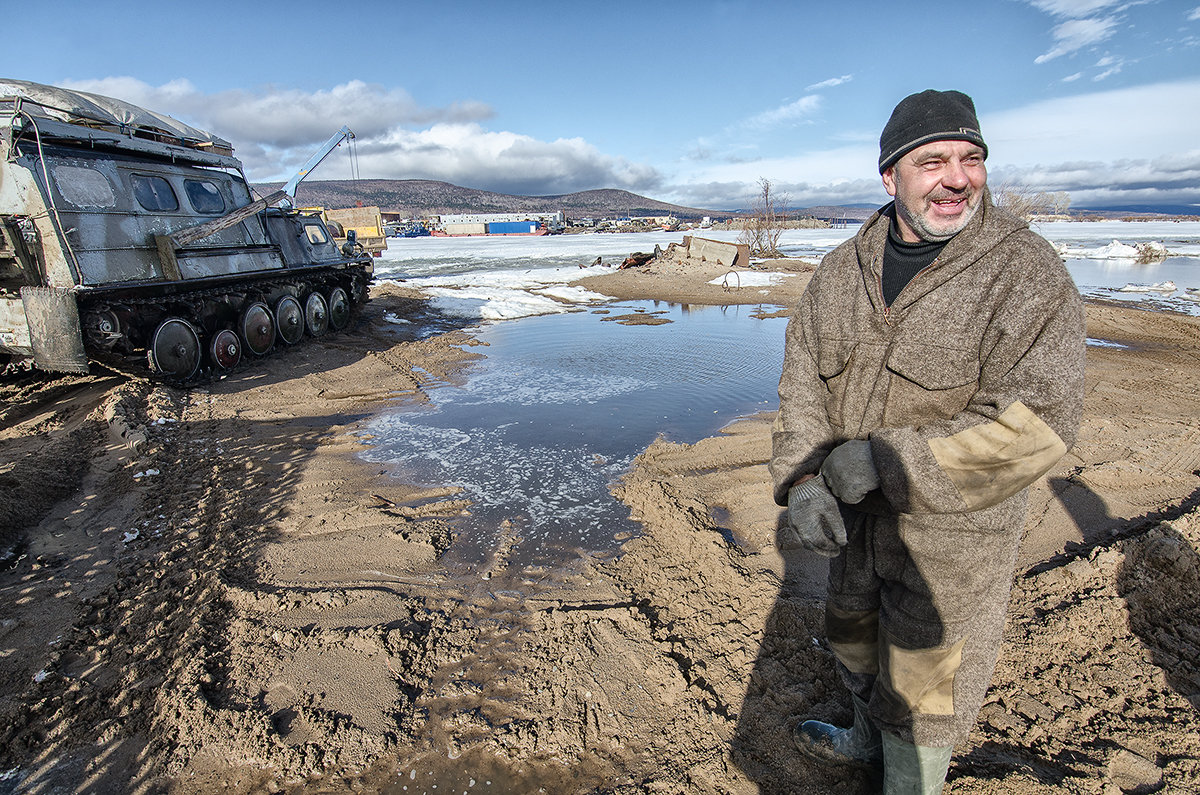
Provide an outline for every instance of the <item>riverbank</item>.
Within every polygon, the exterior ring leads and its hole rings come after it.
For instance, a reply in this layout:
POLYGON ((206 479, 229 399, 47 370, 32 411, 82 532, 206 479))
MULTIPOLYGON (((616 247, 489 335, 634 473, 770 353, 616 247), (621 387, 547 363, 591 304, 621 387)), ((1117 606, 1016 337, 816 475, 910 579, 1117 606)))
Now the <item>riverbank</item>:
MULTIPOLYGON (((517 566, 509 552, 521 542, 515 526, 477 571, 447 571, 439 562, 467 505, 453 487, 411 488, 358 457, 365 420, 399 401, 431 401, 430 386, 458 380, 481 349, 462 331, 420 337, 425 301, 403 285, 381 285, 350 331, 289 350, 191 393, 100 376, 5 384, 0 443, 6 465, 0 517, 29 540, 0 580, 0 707, 5 791, 218 792, 435 792, 801 793, 866 791, 853 773, 817 768, 790 749, 785 728, 799 714, 844 721, 850 713, 823 642, 819 586, 824 560, 777 547, 767 471, 770 416, 750 417, 695 445, 655 442, 615 490, 644 528, 613 560, 582 555, 560 571, 517 566)), ((1106 792, 1164 783, 1180 792, 1200 787, 1200 630, 1197 495, 1200 446, 1193 408, 1200 385, 1200 319, 1090 302, 1088 371, 1086 416, 1078 445, 1035 490, 1003 652, 987 704, 970 742, 956 751, 947 792, 1106 792)), ((617 270, 579 283, 604 295, 682 303, 759 304, 770 314, 800 295, 813 263, 794 259, 726 282, 727 270, 617 270), (795 274, 756 283, 765 272, 795 274)))

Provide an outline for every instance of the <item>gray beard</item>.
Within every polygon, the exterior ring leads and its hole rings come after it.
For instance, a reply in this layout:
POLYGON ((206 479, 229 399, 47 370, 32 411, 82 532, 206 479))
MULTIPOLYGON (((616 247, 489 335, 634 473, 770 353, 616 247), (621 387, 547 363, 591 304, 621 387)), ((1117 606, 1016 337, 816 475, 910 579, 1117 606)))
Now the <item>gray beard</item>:
POLYGON ((951 231, 936 232, 928 226, 920 215, 912 213, 906 204, 896 198, 896 211, 922 240, 926 242, 946 242, 959 233, 971 220, 982 202, 982 197, 978 197, 977 203, 973 206, 968 206, 958 224, 951 231))

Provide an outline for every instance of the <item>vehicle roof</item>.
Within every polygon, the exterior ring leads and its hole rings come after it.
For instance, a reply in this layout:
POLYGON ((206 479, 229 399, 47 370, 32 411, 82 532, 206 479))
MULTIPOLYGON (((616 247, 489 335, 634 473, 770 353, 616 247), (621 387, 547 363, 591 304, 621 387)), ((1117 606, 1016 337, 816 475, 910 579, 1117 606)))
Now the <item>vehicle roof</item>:
POLYGON ((231 152, 233 147, 229 142, 208 132, 183 123, 169 116, 151 111, 125 101, 96 94, 20 80, 0 78, 0 98, 22 98, 21 106, 26 112, 69 123, 90 126, 98 124, 112 126, 131 134, 147 134, 177 139, 180 145, 191 147, 210 147, 231 152))

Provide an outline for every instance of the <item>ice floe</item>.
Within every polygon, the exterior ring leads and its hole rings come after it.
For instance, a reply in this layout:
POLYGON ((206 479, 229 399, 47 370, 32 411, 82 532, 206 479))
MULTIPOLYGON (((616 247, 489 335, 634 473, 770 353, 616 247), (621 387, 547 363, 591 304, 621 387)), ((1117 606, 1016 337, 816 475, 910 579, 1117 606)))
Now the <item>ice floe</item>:
POLYGON ((1149 285, 1129 283, 1118 289, 1119 292, 1156 293, 1167 295, 1173 294, 1177 289, 1175 282, 1171 281, 1166 281, 1149 285))

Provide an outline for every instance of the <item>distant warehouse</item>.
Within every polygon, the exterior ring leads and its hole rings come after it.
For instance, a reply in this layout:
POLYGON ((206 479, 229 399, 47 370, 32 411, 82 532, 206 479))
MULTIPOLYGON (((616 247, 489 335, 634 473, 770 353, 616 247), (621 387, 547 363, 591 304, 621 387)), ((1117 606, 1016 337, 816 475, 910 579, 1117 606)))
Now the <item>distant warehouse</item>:
POLYGON ((468 235, 541 235, 560 232, 565 228, 566 220, 562 211, 555 212, 525 213, 460 214, 435 216, 432 220, 435 235, 439 234, 451 236, 468 235))

